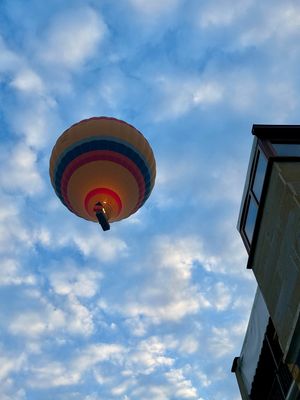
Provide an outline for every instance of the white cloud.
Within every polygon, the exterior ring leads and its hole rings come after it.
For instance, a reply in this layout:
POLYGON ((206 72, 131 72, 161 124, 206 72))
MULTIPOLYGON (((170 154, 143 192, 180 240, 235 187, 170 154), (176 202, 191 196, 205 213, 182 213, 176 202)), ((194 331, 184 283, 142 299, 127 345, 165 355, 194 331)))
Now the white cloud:
POLYGON ((81 375, 96 365, 105 361, 109 361, 112 363, 120 364, 123 360, 124 354, 126 350, 122 345, 116 344, 98 343, 100 344, 92 344, 80 351, 78 356, 73 359, 71 364, 71 368, 77 370, 81 375))
POLYGON ((229 354, 234 350, 235 346, 235 340, 231 333, 231 331, 225 328, 222 328, 212 327, 211 334, 211 336, 208 341, 208 348, 215 358, 221 358, 229 354))
POLYGON ((193 94, 193 103, 196 104, 206 104, 215 103, 221 100, 223 96, 223 91, 221 87, 215 82, 208 82, 198 86, 193 94))
POLYGON ((66 11, 58 16, 53 20, 48 32, 48 36, 43 44, 43 51, 41 48, 41 57, 46 63, 50 62, 56 65, 60 65, 64 67, 73 69, 79 67, 88 59, 96 54, 99 45, 104 38, 107 29, 105 24, 99 14, 89 7, 75 8, 71 11, 66 11))
POLYGON ((217 103, 223 100, 223 95, 224 89, 222 84, 215 80, 209 78, 201 77, 172 76, 166 76, 162 75, 154 79, 155 84, 158 86, 159 95, 161 100, 158 103, 154 118, 158 121, 170 118, 176 118, 181 116, 196 107, 204 108, 217 103))
MULTIPOLYGON (((115 396, 120 396, 124 394, 129 388, 137 383, 138 382, 134 379, 131 379, 123 381, 121 384, 120 384, 114 387, 111 391, 111 393, 115 396)), ((127 399, 127 396, 126 397, 127 399)))
POLYGON ((191 354, 195 353, 198 349, 199 345, 199 343, 197 339, 194 335, 191 334, 180 338, 179 351, 185 354, 191 354))
POLYGON ((294 82, 287 80, 283 80, 277 83, 275 87, 271 81, 266 88, 266 93, 268 98, 272 99, 272 107, 270 110, 270 118, 274 124, 278 123, 279 124, 286 121, 289 121, 290 116, 294 111, 298 110, 299 104, 299 91, 295 87, 294 82))
POLYGON ((283 33, 284 34, 294 33, 298 35, 299 34, 300 22, 300 9, 299 5, 292 2, 285 7, 281 5, 279 5, 278 10, 278 16, 281 20, 281 24, 284 28, 283 32, 278 32, 279 34, 283 33))
POLYGON ((149 400, 152 399, 160 400, 177 399, 199 399, 196 388, 195 388, 190 380, 185 378, 183 371, 183 369, 179 369, 171 368, 170 370, 161 374, 159 381, 155 381, 148 384, 144 382, 140 382, 131 392, 134 398, 149 400))
POLYGON ((35 388, 43 388, 64 386, 77 384, 82 381, 84 374, 88 373, 95 368, 97 364, 107 361, 114 363, 118 363, 124 351, 122 346, 114 344, 101 344, 92 344, 86 347, 77 350, 77 355, 75 355, 70 359, 65 361, 64 363, 60 361, 42 361, 37 365, 31 366, 30 369, 29 385, 35 388))
POLYGON ((151 399, 160 400, 169 400, 170 398, 170 389, 171 388, 166 385, 154 383, 152 385, 146 386, 140 385, 132 391, 133 398, 141 399, 146 400, 153 400, 151 399))
POLYGON ((144 336, 146 333, 148 328, 149 322, 149 321, 144 318, 143 320, 139 315, 136 316, 131 318, 127 318, 125 322, 129 329, 132 335, 137 336, 144 336))
POLYGON ((91 256, 103 261, 113 261, 118 257, 127 255, 127 247, 126 243, 122 240, 116 237, 111 236, 106 240, 99 240, 99 236, 92 233, 91 234, 87 233, 83 234, 79 233, 74 233, 73 241, 82 253, 86 256, 91 256))
MULTIPOLYGON (((256 67, 267 54, 256 58, 257 43, 263 45, 273 38, 286 45, 289 37, 297 38, 299 25, 298 5, 282 8, 278 33, 262 18, 254 19, 236 31, 227 29, 241 22, 249 9, 249 1, 235 3, 231 0, 210 1, 199 5, 192 1, 192 11, 201 6, 200 28, 212 31, 212 40, 222 40, 222 48, 203 37, 191 37, 196 33, 189 24, 190 4, 179 0, 122 0, 118 9, 104 7, 111 34, 97 12, 84 6, 67 9, 48 23, 57 10, 53 7, 33 24, 27 24, 26 14, 19 20, 24 38, 18 33, 8 41, 19 53, 14 53, 0 40, 0 81, 10 94, 4 112, 11 106, 12 114, 3 118, 25 142, 17 144, 8 157, 4 143, 1 161, 7 171, 0 171, 1 187, 14 195, 0 196, 0 247, 2 263, 0 286, 3 295, 13 289, 13 302, 7 300, 1 328, 3 340, 9 339, 6 346, 21 346, 27 353, 27 358, 0 353, 0 376, 16 388, 0 394, 0 399, 12 400, 36 397, 36 388, 53 387, 59 399, 98 400, 106 398, 156 400, 183 399, 236 398, 225 394, 218 379, 227 383, 228 376, 221 369, 211 374, 214 365, 234 350, 245 331, 244 313, 249 310, 249 295, 244 288, 251 285, 245 278, 252 279, 252 273, 245 270, 246 253, 238 234, 233 235, 235 220, 226 207, 239 204, 244 175, 239 162, 221 163, 221 168, 209 169, 200 156, 207 153, 206 141, 218 136, 209 135, 205 119, 211 119, 209 129, 218 129, 212 118, 236 121, 235 130, 258 108, 269 113, 269 107, 261 107, 262 99, 272 98, 273 108, 281 118, 297 110, 297 84, 285 77, 275 86, 270 84, 278 81, 280 63, 265 61, 266 83, 256 67), (46 149, 58 112, 67 121, 92 109, 99 113, 99 107, 113 110, 118 114, 138 120, 154 132, 158 152, 174 139, 174 143, 165 150, 177 153, 177 165, 160 164, 156 189, 152 202, 165 222, 163 229, 165 236, 154 236, 157 231, 154 223, 147 231, 144 223, 115 231, 101 239, 97 226, 68 215, 63 206, 51 213, 48 201, 39 203, 33 197, 42 195, 46 184, 40 174, 45 172, 46 161, 36 149, 46 149), (193 117, 196 113, 202 129, 186 133, 197 153, 203 144, 198 158, 180 157, 182 149, 177 150, 176 133, 168 132, 177 116, 183 117, 190 111, 190 126, 196 123, 193 117), (170 231, 174 225, 168 218, 182 210, 181 192, 189 196, 190 191, 200 193, 194 200, 199 212, 194 214, 195 204, 184 204, 195 218, 188 227, 189 235, 180 236, 170 231), (155 100, 160 120, 171 118, 172 124, 148 124, 137 108, 147 109, 155 100), (62 260, 67 252, 87 265, 54 265, 48 259, 62 260), (211 219, 208 223, 201 206, 214 206, 219 220, 211 219), (253 46, 250 55, 244 48, 227 56, 228 46, 235 49, 240 40, 245 40, 244 46, 253 46), (207 177, 198 184, 193 178, 202 170, 207 177), (188 358, 194 364, 189 371, 181 365, 188 358), (184 13, 183 18, 174 17, 180 4, 184 13), (206 359, 210 365, 203 370, 196 367, 206 359), (217 112, 226 98, 224 117, 217 112), (96 308, 99 294, 105 313, 96 308), (122 28, 116 21, 122 13, 122 28), (178 47, 188 37, 186 48, 178 47), (102 52, 107 37, 110 46, 102 52), (215 231, 210 238, 203 230, 215 231), (120 73, 112 73, 112 63, 120 73), (91 344, 96 340, 113 342, 91 344), (201 386, 201 398, 196 391, 201 386), (236 324, 241 313, 243 320, 236 324), (23 385, 28 393, 19 390, 23 385), (100 59, 107 56, 104 65, 100 59)), ((135 220, 143 221, 154 214, 150 203, 135 220)), ((243 135, 235 136, 245 146, 243 135)), ((299 41, 294 40, 293 52, 299 41)), ((265 10, 263 3, 257 9, 265 10)))
POLYGON ((173 391, 174 395, 181 399, 188 399, 197 398, 197 391, 195 387, 193 387, 192 382, 184 377, 182 369, 172 369, 168 372, 164 374, 168 380, 173 387, 173 391))
MULTIPOLYGON (((152 323, 158 324, 164 321, 178 321, 187 315, 196 313, 201 308, 206 308, 209 304, 194 287, 186 287, 184 291, 180 293, 175 293, 169 294, 165 293, 162 287, 158 287, 154 288, 144 288, 144 292, 139 296, 137 301, 131 300, 124 304, 124 313, 135 316, 141 314, 149 317, 152 323)), ((174 283, 172 290, 176 290, 174 283)))
POLYGON ((24 283, 31 284, 35 283, 32 277, 33 273, 30 266, 28 267, 25 260, 30 253, 35 251, 37 243, 48 248, 50 241, 50 234, 47 228, 42 227, 43 221, 28 220, 28 215, 24 211, 29 205, 22 201, 20 195, 0 195, 0 253, 3 259, 11 260, 5 265, 5 269, 7 276, 5 277, 3 272, 1 280, 3 284, 9 284, 9 279, 12 283, 19 284, 24 283))
POLYGON ((28 92, 30 93, 34 92, 36 94, 42 93, 44 89, 44 85, 42 80, 38 74, 32 70, 28 69, 22 69, 22 70, 18 72, 13 80, 12 79, 11 85, 15 88, 23 92, 28 92))
POLYGON ((246 296, 243 292, 240 292, 238 296, 234 296, 234 298, 232 304, 232 309, 235 310, 241 311, 244 315, 250 315, 250 311, 252 307, 253 301, 255 294, 256 287, 253 284, 253 288, 252 292, 249 293, 248 292, 246 296))
POLYGON ((226 75, 225 79, 227 83, 225 94, 232 106, 235 111, 242 113, 247 113, 249 109, 255 109, 255 106, 260 106, 261 99, 261 84, 260 82, 252 71, 247 70, 241 71, 233 71, 226 75))
POLYGON ((98 396, 98 395, 94 393, 90 395, 87 395, 85 398, 84 396, 84 400, 104 400, 98 396))
POLYGON ((162 1, 158 0, 150 0, 152 1, 144 0, 129 0, 131 5, 140 13, 146 15, 144 16, 158 17, 158 16, 169 12, 178 6, 180 0, 166 0, 162 1))
POLYGON ((24 194, 32 196, 40 192, 44 189, 44 183, 39 172, 37 162, 37 154, 33 149, 22 143, 18 143, 11 151, 0 154, 1 163, 6 168, 1 168, 0 175, 0 180, 2 187, 8 190, 13 190, 18 191, 24 194))
POLYGON ((59 306, 54 305, 45 297, 40 293, 39 289, 31 289, 23 293, 28 297, 27 304, 33 304, 31 299, 34 299, 34 306, 25 310, 20 314, 12 317, 8 325, 8 330, 14 335, 22 336, 28 340, 39 338, 43 336, 51 336, 54 332, 58 335, 67 333, 72 335, 89 336, 94 332, 93 312, 86 306, 82 304, 72 292, 61 298, 56 298, 55 301, 59 306))
POLYGON ((282 40, 288 39, 292 36, 299 36, 300 18, 300 6, 291 3, 283 5, 279 3, 274 5, 274 7, 260 8, 259 18, 252 19, 251 25, 246 28, 239 38, 239 44, 243 46, 260 45, 271 39, 282 40))
POLYGON ((181 188, 187 177, 196 174, 193 167, 183 158, 176 159, 176 162, 165 157, 161 157, 161 159, 157 160, 159 165, 159 169, 157 171, 155 186, 155 190, 151 196, 151 201, 155 203, 158 208, 163 210, 167 210, 171 207, 176 207, 180 206, 173 193, 181 188))
POLYGON ((37 227, 35 232, 34 235, 35 240, 44 246, 47 247, 50 245, 51 239, 51 235, 49 231, 46 227, 42 226, 41 227, 37 227))
MULTIPOLYGON (((20 56, 8 48, 2 37, 0 35, 0 50, 1 54, 0 65, 0 73, 4 73, 9 72, 18 68, 22 62, 20 56)), ((1 79, 1 74, 0 77, 1 79)))
POLYGON ((236 322, 232 325, 231 330, 232 334, 236 336, 237 337, 242 337, 245 335, 249 320, 248 315, 249 314, 245 314, 246 318, 239 322, 236 322))
POLYGON ((223 282, 216 282, 211 289, 211 301, 212 305, 216 308, 217 311, 224 311, 228 308, 232 301, 232 295, 231 297, 232 290, 227 287, 223 282))
MULTIPOLYGON (((9 393, 4 393, 5 389, 4 387, 0 389, 1 400, 25 400, 27 399, 25 390, 23 389, 16 390, 11 388, 7 389, 9 390, 9 393)), ((11 383, 10 381, 9 383, 11 383)))
POLYGON ((197 374, 200 384, 203 387, 207 387, 211 385, 213 381, 208 377, 208 375, 201 371, 198 371, 197 374))
MULTIPOLYGON (((52 249, 59 248, 76 246, 80 253, 86 257, 103 262, 112 262, 118 259, 127 257, 129 252, 127 243, 122 239, 111 233, 106 237, 101 238, 99 229, 101 229, 98 224, 80 220, 75 215, 69 219, 65 224, 58 226, 55 221, 53 225, 49 224, 50 229, 49 236, 49 245, 52 249)), ((58 213, 63 211, 63 205, 57 200, 54 205, 50 205, 54 212, 58 213), (56 208, 57 205, 58 211, 56 208)))
POLYGON ((63 266, 63 268, 58 269, 50 273, 50 281, 52 286, 57 294, 62 295, 67 295, 72 294, 75 296, 88 298, 92 297, 96 294, 99 289, 99 282, 102 276, 100 272, 91 269, 85 268, 79 268, 69 264, 63 266))
POLYGON ((19 285, 23 284, 28 285, 32 285, 37 281, 34 275, 24 273, 21 269, 19 263, 14 259, 7 258, 2 260, 1 264, 0 275, 0 286, 13 285, 19 285))
POLYGON ((231 226, 227 226, 224 223, 223 230, 220 229, 220 233, 227 240, 223 243, 227 245, 223 245, 219 252, 216 264, 212 264, 212 271, 216 273, 236 275, 243 279, 254 282, 254 278, 252 273, 246 269, 247 259, 247 253, 243 244, 240 237, 239 233, 232 229, 232 223, 231 226))
POLYGON ((128 357, 127 362, 127 367, 133 370, 135 374, 140 373, 148 375, 154 372, 158 368, 164 366, 172 366, 175 360, 165 355, 167 349, 166 344, 161 341, 158 337, 150 337, 145 340, 141 341, 131 352, 128 357))
MULTIPOLYGON (((246 169, 246 163, 242 165, 240 160, 235 160, 227 155, 227 157, 222 156, 216 163, 207 160, 207 155, 202 156, 190 148, 179 156, 179 152, 170 158, 163 155, 158 159, 159 167, 156 180, 156 189, 151 198, 152 202, 163 211, 172 208, 182 214, 182 204, 184 201, 185 207, 184 212, 188 215, 192 213, 196 215, 200 212, 202 207, 211 208, 218 205, 223 206, 225 202, 234 207, 233 212, 235 212, 234 218, 237 218, 238 209, 240 204, 245 177, 246 169), (190 193, 192 187, 192 195, 187 196, 186 193, 190 193), (189 154, 192 150, 193 155, 189 154), (193 162, 193 159, 198 161, 193 162)), ((231 227, 237 223, 231 219, 230 221, 231 227)))
MULTIPOLYGON (((21 215, 20 217, 21 207, 17 200, 14 201, 14 197, 8 196, 0 196, 0 252, 3 254, 7 254, 9 258, 15 259, 13 258, 17 255, 21 253, 24 248, 32 246, 32 237, 30 233, 27 228, 23 225, 21 215)), ((18 263, 16 260, 16 264, 18 263)))
POLYGON ((190 236, 182 238, 176 238, 169 236, 158 236, 155 241, 157 254, 159 257, 162 269, 163 268, 171 269, 179 280, 186 281, 191 278, 193 263, 198 262, 202 264, 205 269, 210 270, 211 264, 215 263, 215 259, 207 256, 203 250, 203 245, 201 239, 195 236, 190 236))
POLYGON ((201 28, 209 28, 211 27, 215 29, 218 27, 222 27, 231 25, 246 14, 248 9, 252 2, 252 0, 243 0, 237 3, 231 0, 218 0, 216 1, 211 1, 208 3, 204 3, 200 8, 198 17, 198 22, 201 28))
POLYGON ((10 357, 4 354, 3 355, 1 350, 0 353, 0 382, 2 379, 2 381, 9 376, 12 372, 16 372, 20 370, 23 366, 27 359, 25 354, 22 354, 16 357, 10 357))
POLYGON ((49 137, 49 133, 53 127, 55 119, 52 110, 56 105, 54 98, 49 94, 50 92, 47 87, 47 79, 44 79, 40 73, 31 65, 33 60, 32 54, 29 56, 20 52, 18 54, 9 49, 0 36, 0 50, 1 54, 0 67, 0 77, 8 83, 11 88, 15 89, 18 93, 18 102, 14 102, 14 109, 5 106, 5 116, 10 126, 16 134, 24 136, 26 145, 38 148, 44 147, 47 143, 49 137))
POLYGON ((102 370, 101 365, 97 365, 94 369, 93 367, 93 375, 96 381, 99 385, 109 385, 113 384, 114 379, 113 378, 110 374, 105 373, 105 368, 103 368, 102 370))
MULTIPOLYGON (((204 189, 196 191, 195 196, 198 201, 204 200, 210 203, 224 203, 224 201, 230 201, 236 208, 236 215, 240 204, 245 179, 246 169, 245 171, 246 164, 243 169, 241 166, 240 161, 234 160, 232 158, 226 157, 226 159, 214 166, 209 171, 205 171, 201 178, 204 189)), ((200 175, 198 171, 198 176, 200 175)))
POLYGON ((31 337, 37 337, 41 335, 46 333, 50 333, 58 329, 63 327, 65 323, 65 318, 64 314, 61 310, 52 308, 48 305, 45 310, 40 312, 36 311, 32 311, 24 312, 13 319, 8 328, 11 333, 15 335, 19 335, 31 337))
POLYGON ((146 321, 144 325, 139 327, 142 331, 138 333, 143 333, 148 324, 158 324, 164 321, 178 321, 190 314, 194 314, 203 309, 210 307, 210 303, 192 282, 191 277, 193 262, 200 261, 209 267, 211 260, 203 255, 201 243, 195 237, 188 237, 181 239, 165 236, 158 236, 147 253, 152 255, 144 260, 141 267, 147 278, 142 282, 132 287, 128 281, 127 286, 121 294, 119 299, 111 299, 108 304, 103 298, 98 305, 108 312, 112 312, 116 311, 129 318, 133 318, 136 323, 138 323, 137 317, 142 316, 146 321), (168 289, 166 291, 166 281, 168 289))
POLYGON ((79 382, 81 376, 79 372, 75 370, 71 370, 61 363, 59 362, 48 362, 44 365, 38 366, 33 366, 29 369, 31 373, 29 381, 29 385, 36 388, 40 388, 62 386, 75 384, 79 382))
POLYGON ((25 100, 20 107, 22 108, 22 112, 16 113, 13 119, 11 117, 11 125, 16 134, 24 138, 28 148, 38 149, 39 150, 49 145, 52 132, 57 132, 57 114, 55 113, 56 103, 51 97, 36 98, 35 93, 31 93, 32 96, 30 101, 25 100))
POLYGON ((94 331, 93 316, 89 309, 79 302, 79 300, 73 295, 69 293, 68 298, 67 309, 66 309, 68 317, 67 322, 66 330, 74 334, 77 334, 87 336, 91 335, 94 331))

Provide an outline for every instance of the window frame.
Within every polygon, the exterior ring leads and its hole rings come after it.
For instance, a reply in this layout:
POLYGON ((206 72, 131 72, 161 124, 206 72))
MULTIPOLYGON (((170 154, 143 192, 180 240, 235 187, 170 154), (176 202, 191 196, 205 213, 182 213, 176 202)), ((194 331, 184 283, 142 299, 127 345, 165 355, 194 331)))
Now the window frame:
POLYGON ((248 253, 249 253, 254 240, 257 229, 257 224, 259 213, 261 203, 263 198, 263 194, 265 190, 265 186, 267 173, 269 166, 269 162, 270 158, 274 153, 266 141, 258 140, 252 161, 250 176, 246 194, 244 201, 243 210, 239 230, 248 253), (264 157, 266 161, 265 171, 259 200, 256 196, 253 189, 258 166, 260 156, 264 157), (250 241, 246 232, 246 226, 249 209, 251 200, 253 200, 257 207, 257 212, 253 230, 252 235, 251 241, 250 241))
POLYGON ((242 239, 248 254, 247 268, 252 268, 253 261, 260 228, 261 221, 262 217, 270 179, 273 166, 273 162, 300 162, 300 156, 280 156, 272 144, 278 143, 285 144, 300 144, 300 125, 266 125, 254 124, 252 128, 252 133, 255 137, 251 152, 245 184, 241 204, 237 227, 242 239), (255 197, 252 192, 254 178, 256 174, 258 150, 265 156, 267 163, 261 194, 258 204, 258 209, 256 217, 254 229, 251 242, 249 240, 245 232, 245 225, 247 218, 251 196, 255 197))

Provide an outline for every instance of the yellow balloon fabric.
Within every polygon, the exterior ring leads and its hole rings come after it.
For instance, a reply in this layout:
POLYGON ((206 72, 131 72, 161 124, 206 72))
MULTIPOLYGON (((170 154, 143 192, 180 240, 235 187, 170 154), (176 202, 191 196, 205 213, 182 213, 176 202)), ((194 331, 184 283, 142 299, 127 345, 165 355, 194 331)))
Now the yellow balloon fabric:
POLYGON ((95 205, 99 202, 103 205, 109 222, 117 221, 128 217, 140 208, 148 198, 154 186, 156 173, 156 165, 153 152, 147 140, 137 129, 123 121, 114 118, 104 117, 95 117, 80 122, 67 129, 58 139, 52 151, 49 171, 52 184, 57 195, 65 206, 76 215, 91 221, 97 221, 94 209, 95 205))

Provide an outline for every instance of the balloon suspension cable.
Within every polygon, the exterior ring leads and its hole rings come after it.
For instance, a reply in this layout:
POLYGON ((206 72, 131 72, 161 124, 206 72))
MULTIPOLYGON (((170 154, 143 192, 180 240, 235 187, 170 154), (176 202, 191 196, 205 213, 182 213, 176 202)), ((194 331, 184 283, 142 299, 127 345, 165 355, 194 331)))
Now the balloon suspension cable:
POLYGON ((109 224, 105 209, 100 201, 95 204, 94 210, 99 223, 104 231, 110 230, 110 224, 109 224))

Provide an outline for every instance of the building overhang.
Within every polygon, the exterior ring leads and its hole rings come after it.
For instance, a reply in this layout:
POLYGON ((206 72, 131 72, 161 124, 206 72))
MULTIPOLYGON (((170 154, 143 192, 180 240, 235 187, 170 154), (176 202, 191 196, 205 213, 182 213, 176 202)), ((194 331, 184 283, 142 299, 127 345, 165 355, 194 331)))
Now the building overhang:
POLYGON ((269 183, 274 163, 300 162, 300 125, 265 125, 255 124, 252 128, 252 133, 255 137, 253 142, 243 194, 237 227, 240 233, 249 256, 247 264, 247 268, 252 268, 253 260, 257 243, 257 239, 264 210, 265 201, 268 190, 269 183))

